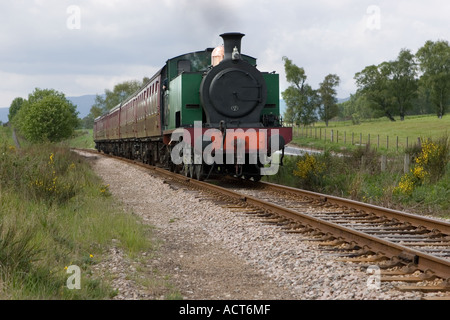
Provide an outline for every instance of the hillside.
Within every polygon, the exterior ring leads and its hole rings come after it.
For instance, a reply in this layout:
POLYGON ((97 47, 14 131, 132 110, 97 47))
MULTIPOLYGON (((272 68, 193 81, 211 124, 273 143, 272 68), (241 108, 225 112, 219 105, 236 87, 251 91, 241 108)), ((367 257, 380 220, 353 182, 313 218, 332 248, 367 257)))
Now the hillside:
POLYGON ((67 99, 71 101, 73 104, 77 106, 77 110, 79 113, 78 117, 82 119, 88 115, 92 106, 95 102, 96 95, 82 95, 84 96, 74 97, 68 97, 67 99))

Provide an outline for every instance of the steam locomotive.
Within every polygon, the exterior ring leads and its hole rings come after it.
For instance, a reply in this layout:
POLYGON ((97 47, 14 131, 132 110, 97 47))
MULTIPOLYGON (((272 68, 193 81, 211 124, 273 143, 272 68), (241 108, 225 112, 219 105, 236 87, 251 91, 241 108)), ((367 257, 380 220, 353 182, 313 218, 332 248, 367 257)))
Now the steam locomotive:
POLYGON ((163 67, 139 90, 107 113, 94 120, 94 140, 98 151, 161 166, 177 172, 183 172, 186 176, 202 180, 213 174, 238 176, 257 181, 265 174, 272 174, 267 169, 273 167, 274 153, 281 154, 281 165, 285 146, 292 138, 292 128, 283 127, 280 115, 279 98, 279 75, 275 73, 261 72, 256 68, 256 59, 241 53, 241 40, 244 34, 238 33, 225 33, 221 35, 224 42, 223 46, 185 54, 169 59, 163 67))

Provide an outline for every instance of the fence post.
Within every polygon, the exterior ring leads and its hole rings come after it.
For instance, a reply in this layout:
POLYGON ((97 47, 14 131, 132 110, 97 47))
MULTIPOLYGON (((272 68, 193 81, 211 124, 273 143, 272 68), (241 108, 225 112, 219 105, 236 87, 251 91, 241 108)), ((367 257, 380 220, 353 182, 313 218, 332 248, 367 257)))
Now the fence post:
POLYGON ((405 152, 404 161, 404 173, 408 173, 409 172, 410 158, 409 154, 406 154, 405 152))
POLYGON ((386 171, 387 159, 386 155, 382 155, 381 158, 381 171, 384 172, 386 171))
POLYGON ((331 142, 334 142, 334 131, 335 130, 331 129, 331 142))

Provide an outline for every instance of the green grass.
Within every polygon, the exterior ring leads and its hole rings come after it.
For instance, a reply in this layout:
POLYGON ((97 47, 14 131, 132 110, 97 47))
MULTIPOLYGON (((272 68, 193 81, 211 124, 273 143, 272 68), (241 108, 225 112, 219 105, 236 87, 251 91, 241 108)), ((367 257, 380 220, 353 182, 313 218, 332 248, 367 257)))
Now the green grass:
POLYGON ((316 123, 314 127, 303 129, 303 136, 301 128, 294 128, 294 138, 293 143, 300 146, 304 146, 322 149, 327 149, 338 152, 354 150, 360 142, 360 136, 362 136, 362 144, 367 144, 370 136, 370 140, 371 146, 375 148, 380 152, 387 154, 403 153, 406 147, 417 143, 418 138, 424 139, 428 138, 437 139, 449 133, 450 135, 450 115, 446 115, 441 120, 434 115, 427 115, 425 116, 409 116, 403 121, 398 120, 393 122, 385 118, 365 121, 357 125, 353 125, 351 121, 330 122, 327 128, 323 122, 316 123), (333 142, 331 142, 331 130, 333 130, 334 137, 333 142), (339 135, 339 143, 337 143, 337 135, 339 135), (354 146, 352 145, 352 133, 354 146), (346 139, 346 143, 344 145, 344 139, 346 139), (398 140, 398 150, 397 147, 397 138, 398 140), (321 131, 321 140, 319 140, 320 136, 321 131))
MULTIPOLYGON (((96 275, 93 267, 108 257, 110 246, 117 246, 126 253, 126 257, 132 261, 143 259, 142 253, 146 252, 145 259, 151 259, 157 252, 157 242, 152 235, 152 227, 145 224, 137 217, 124 211, 123 207, 110 194, 106 185, 95 174, 83 158, 72 152, 66 146, 52 144, 40 145, 19 149, 12 147, 7 130, 3 128, 0 132, 4 135, 0 143, 0 299, 108 299, 117 294, 110 286, 112 279, 108 274, 96 275), (66 285, 69 275, 66 270, 71 264, 81 268, 81 289, 70 290, 66 285)), ((177 294, 176 289, 167 290, 167 281, 155 281, 149 290, 167 293, 168 298, 177 294)), ((147 271, 142 270, 143 276, 148 276, 147 271)))
POLYGON ((6 127, 0 126, 0 144, 3 143, 13 146, 14 144, 14 142, 12 138, 12 130, 10 127, 6 127))
POLYGON ((66 142, 70 147, 75 148, 83 148, 92 149, 96 146, 95 145, 93 138, 93 129, 84 129, 80 130, 76 130, 73 135, 74 136, 66 141, 66 142))

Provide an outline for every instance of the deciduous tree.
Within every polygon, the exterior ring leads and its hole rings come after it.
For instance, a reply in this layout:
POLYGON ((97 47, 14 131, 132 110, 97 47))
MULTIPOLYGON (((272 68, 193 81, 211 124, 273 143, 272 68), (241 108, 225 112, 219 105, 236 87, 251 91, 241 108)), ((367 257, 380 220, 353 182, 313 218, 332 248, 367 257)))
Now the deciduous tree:
POLYGON ((76 107, 70 101, 66 99, 64 94, 52 89, 40 89, 36 88, 34 92, 29 95, 28 99, 24 102, 17 115, 17 121, 20 130, 26 139, 32 142, 43 142, 48 141, 53 142, 57 142, 70 137, 77 126, 79 121, 77 116, 76 107))
POLYGON ((286 79, 291 84, 286 90, 282 92, 282 96, 286 103, 287 109, 285 115, 285 120, 293 122, 292 123, 307 125, 317 121, 316 110, 320 103, 318 97, 317 91, 312 89, 306 82, 307 77, 304 69, 295 65, 291 60, 286 57, 282 57, 285 64, 286 79))
POLYGON ((16 97, 11 104, 10 109, 9 107, 9 112, 8 116, 9 122, 12 122, 15 116, 18 112, 22 106, 25 101, 26 100, 20 97, 16 97))
POLYGON ((355 75, 356 84, 360 93, 364 95, 371 104, 372 108, 381 112, 392 121, 396 121, 393 116, 394 108, 394 101, 390 89, 390 81, 389 76, 390 72, 390 65, 388 62, 384 62, 377 66, 375 65, 366 67, 365 69, 355 75))
POLYGON ((320 97, 321 101, 319 110, 319 114, 321 118, 326 124, 327 128, 329 121, 333 118, 338 115, 339 109, 337 104, 336 89, 340 82, 340 78, 336 75, 332 74, 327 75, 322 83, 320 83, 320 87, 318 90, 320 97))
POLYGON ((409 49, 402 49, 399 54, 398 59, 389 63, 391 80, 390 89, 397 105, 397 109, 401 119, 403 122, 407 110, 411 109, 412 105, 412 100, 417 96, 418 82, 416 78, 417 72, 417 66, 414 59, 414 56, 409 49))
POLYGON ((422 77, 425 84, 430 90, 431 99, 436 108, 437 115, 440 119, 444 116, 450 100, 450 47, 448 41, 427 41, 423 47, 419 49, 416 55, 420 63, 420 68, 423 73, 422 77))

